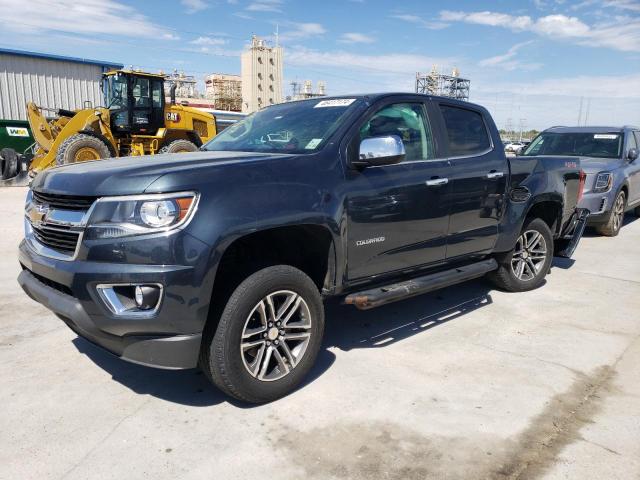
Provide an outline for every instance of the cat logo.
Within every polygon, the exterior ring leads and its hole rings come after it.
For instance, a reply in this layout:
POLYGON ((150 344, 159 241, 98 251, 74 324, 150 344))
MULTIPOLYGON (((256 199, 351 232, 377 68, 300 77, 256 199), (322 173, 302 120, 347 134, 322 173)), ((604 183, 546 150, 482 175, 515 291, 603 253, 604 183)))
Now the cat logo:
POLYGON ((27 128, 21 127, 13 127, 7 126, 9 127, 6 127, 7 134, 10 136, 17 137, 29 137, 29 132, 27 128))
POLYGON ((167 122, 168 121, 174 122, 178 122, 180 121, 180 117, 179 113, 175 112, 168 112, 166 115, 167 122))

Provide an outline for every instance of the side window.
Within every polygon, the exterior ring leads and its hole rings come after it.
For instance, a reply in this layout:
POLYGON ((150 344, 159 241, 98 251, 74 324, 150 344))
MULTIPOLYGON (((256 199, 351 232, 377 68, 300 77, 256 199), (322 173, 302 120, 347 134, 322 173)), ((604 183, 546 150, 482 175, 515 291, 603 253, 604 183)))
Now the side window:
POLYGON ((462 108, 444 105, 440 105, 440 109, 444 118, 446 128, 449 142, 450 156, 466 156, 478 154, 490 148, 491 144, 490 140, 482 115, 478 112, 462 108))
POLYGON ((134 99, 134 107, 150 107, 150 104, 149 79, 145 78, 135 78, 133 84, 132 92, 134 99))
POLYGON ((162 87, 162 82, 159 80, 154 80, 152 83, 152 104, 153 108, 158 108, 162 107, 162 100, 164 93, 162 87))
POLYGON ((638 147, 637 141, 635 137, 638 135, 638 132, 634 132, 629 132, 627 143, 626 151, 627 153, 630 149, 635 148, 637 149, 638 147), (634 137, 634 133, 635 133, 635 136, 634 137))
POLYGON ((360 129, 360 141, 367 138, 394 135, 401 139, 406 149, 406 161, 429 159, 434 158, 434 142, 424 110, 423 105, 419 103, 400 103, 384 107, 373 115, 360 129))
POLYGON ((640 131, 636 131, 634 132, 635 136, 636 144, 639 148, 640 146, 640 131))

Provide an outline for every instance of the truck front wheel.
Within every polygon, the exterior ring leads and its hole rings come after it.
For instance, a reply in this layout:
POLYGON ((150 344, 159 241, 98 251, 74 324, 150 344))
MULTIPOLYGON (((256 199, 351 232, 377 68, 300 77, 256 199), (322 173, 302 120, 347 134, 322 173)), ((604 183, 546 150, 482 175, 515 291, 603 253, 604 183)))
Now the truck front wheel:
POLYGON ((263 403, 285 396, 296 388, 312 368, 320 348, 324 329, 324 311, 318 288, 306 274, 291 266, 279 265, 260 270, 246 278, 235 290, 230 297, 214 332, 205 332, 201 353, 200 366, 217 387, 227 394, 240 400, 252 403, 263 403))
POLYGON ((498 257, 499 268, 490 274, 489 278, 501 289, 514 292, 528 291, 540 286, 549 270, 553 257, 553 240, 551 232, 547 224, 542 219, 534 218, 526 222, 513 250, 498 257))

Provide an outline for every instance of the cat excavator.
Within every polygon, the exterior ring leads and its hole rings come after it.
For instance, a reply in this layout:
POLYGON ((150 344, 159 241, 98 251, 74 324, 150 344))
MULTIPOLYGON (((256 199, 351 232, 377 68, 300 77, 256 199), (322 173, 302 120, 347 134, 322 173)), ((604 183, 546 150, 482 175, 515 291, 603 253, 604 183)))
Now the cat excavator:
POLYGON ((85 108, 79 110, 51 109, 42 108, 29 101, 27 105, 27 114, 33 137, 35 141, 30 159, 9 149, 0 150, 1 179, 8 184, 26 183, 39 172, 50 167, 114 157, 148 155, 194 151, 217 134, 215 117, 210 114, 175 102, 175 83, 170 90, 170 102, 165 102, 164 75, 130 70, 117 70, 103 73, 102 84, 105 106, 94 107, 85 104, 85 108), (53 113, 53 118, 47 118, 43 112, 53 113))

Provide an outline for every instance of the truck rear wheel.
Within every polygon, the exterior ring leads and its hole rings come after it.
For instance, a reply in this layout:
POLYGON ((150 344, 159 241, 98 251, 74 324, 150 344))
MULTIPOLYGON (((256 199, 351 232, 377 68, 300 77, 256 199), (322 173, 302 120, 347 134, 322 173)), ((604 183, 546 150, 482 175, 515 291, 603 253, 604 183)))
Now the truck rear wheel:
POLYGON ((600 235, 612 237, 618 235, 624 220, 624 215, 626 207, 626 197, 625 192, 621 190, 616 196, 607 222, 596 226, 595 229, 600 235))
POLYGON ((56 163, 58 166, 87 161, 103 159, 112 157, 108 147, 103 141, 96 137, 85 134, 74 134, 62 142, 56 154, 56 163))
POLYGON ((318 288, 306 274, 291 266, 279 265, 263 269, 249 276, 237 287, 228 300, 215 331, 205 332, 201 351, 200 366, 217 387, 227 394, 242 401, 253 403, 262 403, 274 400, 290 393, 298 386, 313 366, 321 345, 324 328, 324 311, 318 288))
POLYGON ((540 286, 549 270, 553 257, 553 238, 549 227, 541 218, 529 219, 525 224, 513 250, 497 259, 499 264, 498 270, 490 273, 489 278, 501 289, 514 292, 528 291, 540 286))
POLYGON ((197 146, 189 140, 179 139, 180 140, 175 140, 164 146, 159 150, 158 154, 173 153, 191 152, 199 150, 197 146))

